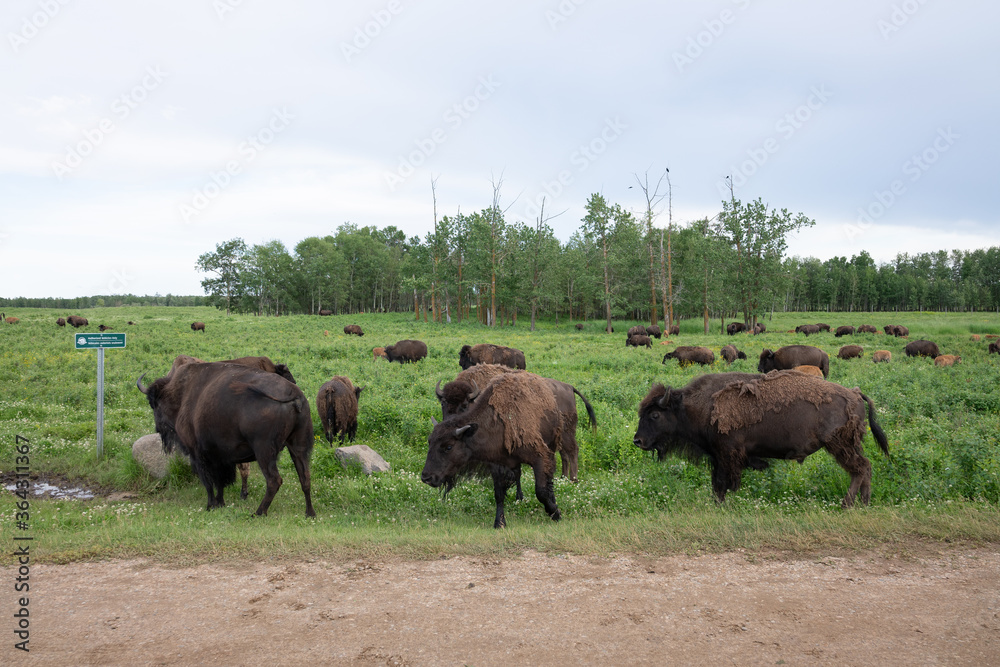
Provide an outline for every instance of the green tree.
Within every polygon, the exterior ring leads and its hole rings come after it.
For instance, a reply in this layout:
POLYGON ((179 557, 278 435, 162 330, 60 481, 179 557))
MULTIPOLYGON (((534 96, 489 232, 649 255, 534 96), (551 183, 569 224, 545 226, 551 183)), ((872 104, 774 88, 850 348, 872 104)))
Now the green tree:
POLYGON ((244 292, 242 277, 246 267, 248 249, 242 238, 235 238, 221 244, 217 244, 215 252, 205 253, 198 258, 195 269, 203 273, 212 273, 216 276, 202 280, 202 287, 213 305, 222 309, 224 304, 227 315, 231 313, 232 307, 242 296, 244 292))

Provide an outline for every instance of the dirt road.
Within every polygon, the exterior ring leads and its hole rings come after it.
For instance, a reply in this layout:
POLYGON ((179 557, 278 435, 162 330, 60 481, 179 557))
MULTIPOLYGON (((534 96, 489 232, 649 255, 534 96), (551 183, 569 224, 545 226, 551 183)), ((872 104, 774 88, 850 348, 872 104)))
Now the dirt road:
MULTIPOLYGON (((707 664, 764 665, 1000 665, 1000 551, 962 550, 903 557, 870 553, 839 557, 755 557, 740 553, 655 558, 552 556, 529 552, 517 559, 491 560, 459 557, 426 562, 279 562, 170 568, 134 560, 32 567, 30 656, 15 650, 8 630, 0 654, 2 664, 63 665, 209 664, 226 665, 577 665, 707 664)), ((6 627, 14 629, 7 607, 15 605, 12 593, 4 595, 6 627)), ((13 581, 15 573, 6 567, 3 581, 13 581)))

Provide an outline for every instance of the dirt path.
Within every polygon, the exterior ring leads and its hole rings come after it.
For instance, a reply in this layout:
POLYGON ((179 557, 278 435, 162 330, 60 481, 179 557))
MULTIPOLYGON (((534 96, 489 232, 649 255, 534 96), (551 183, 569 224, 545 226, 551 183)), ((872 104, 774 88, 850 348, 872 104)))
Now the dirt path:
MULTIPOLYGON (((740 553, 691 557, 553 557, 530 552, 517 559, 489 560, 459 557, 427 562, 289 562, 171 569, 134 560, 32 567, 30 657, 15 650, 8 631, 0 652, 2 664, 63 665, 155 664, 512 665, 732 664, 741 665, 1000 665, 1000 552, 963 550, 911 558, 866 554, 847 557, 756 558, 740 553)), ((13 629, 7 607, 16 604, 7 593, 3 625, 13 629)), ((3 581, 13 581, 13 570, 5 568, 3 581)))

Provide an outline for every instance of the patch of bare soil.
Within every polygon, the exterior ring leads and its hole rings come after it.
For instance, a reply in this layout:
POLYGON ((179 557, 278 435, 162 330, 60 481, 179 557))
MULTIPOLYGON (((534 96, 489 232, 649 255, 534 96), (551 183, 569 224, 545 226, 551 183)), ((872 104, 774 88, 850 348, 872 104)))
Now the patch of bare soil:
MULTIPOLYGON (((433 561, 244 563, 240 566, 213 564, 177 569, 132 560, 32 567, 30 656, 14 650, 10 632, 0 649, 2 664, 63 665, 176 664, 283 665, 495 665, 646 664, 977 665, 1000 665, 1000 551, 967 549, 909 557, 869 553, 845 557, 767 558, 741 553, 653 558, 550 556, 528 551, 521 558, 494 560, 458 557, 433 561)), ((14 569, 4 568, 4 581, 14 581, 14 569)))

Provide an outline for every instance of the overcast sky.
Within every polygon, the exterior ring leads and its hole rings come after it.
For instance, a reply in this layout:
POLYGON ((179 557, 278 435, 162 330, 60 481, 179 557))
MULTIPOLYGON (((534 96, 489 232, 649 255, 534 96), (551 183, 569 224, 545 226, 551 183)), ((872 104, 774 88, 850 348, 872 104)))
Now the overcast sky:
POLYGON ((510 220, 533 221, 542 195, 558 237, 565 241, 579 225, 586 199, 595 192, 638 213, 644 203, 634 175, 648 173, 652 183, 669 167, 676 224, 718 213, 730 174, 739 199, 757 199, 816 220, 816 226, 790 241, 791 254, 824 258, 867 251, 882 263, 899 253, 1000 245, 997 209, 1000 101, 1000 5, 985 2, 909 0, 622 2, 574 0, 531 2, 178 0, 162 1, 5 0, 0 18, 0 296, 73 296, 114 293, 202 294, 196 258, 237 235, 252 244, 278 239, 291 251, 302 238, 331 233, 341 224, 394 226, 421 237, 432 227, 431 177, 437 178, 438 215, 485 209, 492 199, 491 179, 502 177, 501 200, 510 220))

